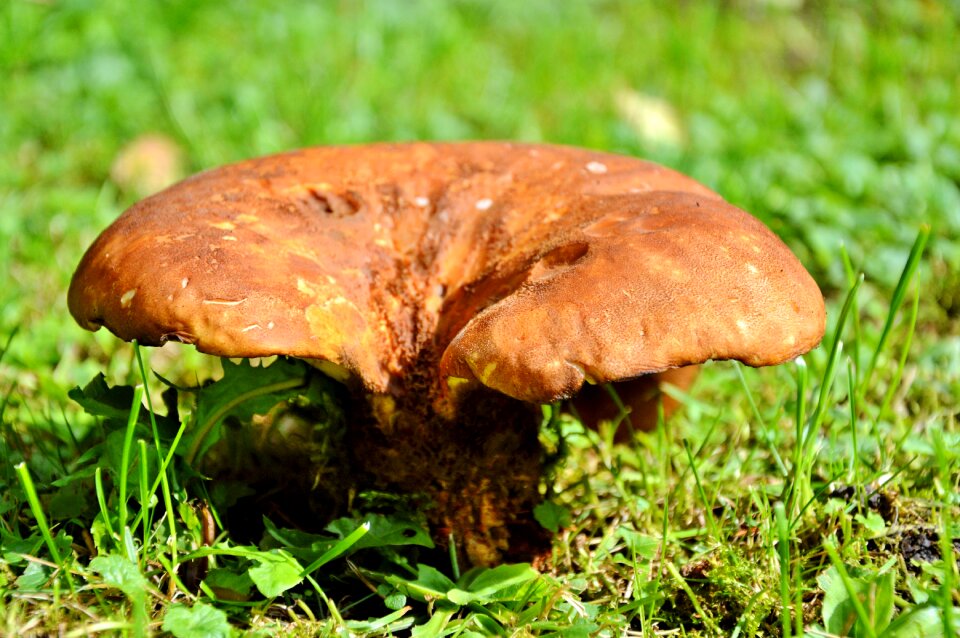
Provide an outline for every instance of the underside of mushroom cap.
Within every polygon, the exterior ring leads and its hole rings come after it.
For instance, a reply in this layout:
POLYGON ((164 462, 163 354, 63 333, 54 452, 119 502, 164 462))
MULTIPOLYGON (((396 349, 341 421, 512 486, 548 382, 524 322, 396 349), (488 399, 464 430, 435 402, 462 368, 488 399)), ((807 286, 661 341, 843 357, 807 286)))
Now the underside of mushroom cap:
POLYGON ((331 362, 355 374, 371 391, 384 392, 401 384, 414 367, 431 366, 437 383, 451 377, 477 381, 525 401, 548 401, 574 393, 584 381, 614 380, 713 358, 736 358, 754 366, 783 361, 816 345, 824 329, 823 301, 815 284, 785 246, 761 224, 694 181, 671 170, 633 158, 558 146, 478 142, 443 144, 420 143, 316 148, 251 160, 201 173, 133 206, 99 237, 80 263, 67 296, 71 313, 88 330, 104 326, 122 338, 154 346, 170 340, 192 343, 202 352, 233 357, 281 354, 331 362))

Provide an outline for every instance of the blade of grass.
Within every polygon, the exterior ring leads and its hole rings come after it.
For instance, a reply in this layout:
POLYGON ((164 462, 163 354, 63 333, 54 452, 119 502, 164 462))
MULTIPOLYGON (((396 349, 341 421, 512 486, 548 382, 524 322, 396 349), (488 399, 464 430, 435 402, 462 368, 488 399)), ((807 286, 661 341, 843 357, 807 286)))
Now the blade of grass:
MULTIPOLYGON (((802 421, 798 421, 797 425, 800 435, 794 455, 794 464, 784 492, 789 494, 788 511, 795 524, 800 515, 799 503, 811 503, 813 496, 810 477, 816 456, 816 450, 812 446, 826 413, 832 387, 843 348, 842 333, 856 302, 858 291, 864 280, 862 272, 856 282, 850 289, 847 294, 836 323, 830 349, 828 360, 821 379, 817 403, 807 423, 801 427, 802 421)), ((806 373, 804 364, 800 369, 801 378, 798 385, 806 386, 806 373)), ((798 395, 797 416, 802 416, 801 404, 805 398, 798 395)))
POLYGON ((805 360, 802 356, 796 359, 796 381, 797 387, 795 413, 795 438, 792 463, 792 474, 788 479, 784 499, 788 505, 788 510, 792 519, 795 515, 796 495, 799 484, 804 448, 803 441, 806 418, 807 391, 809 380, 809 370, 805 360))
POLYGON ((843 342, 842 336, 847 322, 852 310, 856 307, 858 292, 864 281, 864 276, 862 272, 856 282, 849 290, 836 323, 830 349, 827 366, 822 376, 818 401, 805 434, 803 445, 808 445, 813 433, 817 431, 821 423, 825 412, 833 379, 835 375, 843 342))
POLYGON ((679 572, 674 564, 668 561, 665 564, 668 570, 678 585, 688 597, 698 614, 700 619, 714 635, 723 635, 720 629, 702 606, 699 599, 679 572))
MULTIPOLYGON (((134 387, 134 395, 127 423, 121 458, 121 463, 118 473, 119 491, 118 516, 118 530, 126 542, 128 517, 127 488, 129 467, 134 435, 141 405, 144 389, 142 383, 134 387)), ((127 556, 132 562, 137 562, 135 554, 127 556)))
POLYGON ((861 393, 865 392, 870 386, 877 362, 881 352, 883 351, 890 336, 895 318, 906 296, 908 287, 916 272, 930 234, 930 225, 924 224, 921 228, 912 247, 905 265, 893 294, 890 306, 879 340, 870 360, 860 388, 861 393))
POLYGON ((102 468, 98 466, 95 470, 95 490, 102 517, 108 534, 112 540, 116 541, 116 533, 111 522, 111 517, 108 508, 102 478, 102 468))
POLYGON ((769 424, 763 419, 743 372, 743 363, 735 362, 734 366, 742 389, 743 389, 754 416, 764 433, 763 440, 767 445, 776 464, 781 473, 784 477, 788 476, 789 472, 782 459, 771 438, 767 433, 769 430, 769 424))
POLYGON ((695 464, 695 459, 688 441, 684 439, 682 444, 687 455, 691 470, 694 476, 699 495, 703 503, 706 521, 709 534, 717 541, 721 540, 718 530, 716 522, 713 516, 712 509, 708 501, 707 496, 695 464))
POLYGON ((823 546, 827 553, 832 565, 837 571, 840 577, 849 598, 861 623, 869 638, 876 638, 877 634, 869 616, 838 552, 835 538, 831 536, 823 539, 823 546))
POLYGON ((852 359, 848 358, 847 362, 848 382, 848 393, 850 412, 850 422, 851 450, 848 471, 848 482, 854 485, 855 467, 859 457, 859 451, 857 435, 858 425, 857 415, 859 414, 856 390, 856 380, 855 365, 852 359))
POLYGON ((791 583, 790 566, 790 550, 789 545, 790 533, 784 506, 782 502, 776 502, 774 506, 775 520, 777 535, 780 576, 781 622, 783 638, 791 638, 791 606, 790 587, 791 583))
POLYGON ((954 620, 955 613, 953 599, 960 576, 953 544, 953 514, 951 502, 954 485, 953 475, 956 471, 955 462, 950 462, 956 458, 956 451, 950 451, 942 429, 936 428, 931 435, 938 471, 934 483, 941 503, 940 514, 939 548, 943 563, 943 573, 938 600, 941 603, 945 636, 952 638, 956 636, 954 620))
MULTIPOLYGON (((178 445, 186 430, 187 424, 183 421, 179 427, 178 431, 170 445, 166 455, 163 459, 160 468, 161 474, 167 470, 175 455, 178 445)), ((155 492, 160 486, 161 477, 158 475, 151 486, 151 492, 155 492)), ((138 524, 141 514, 140 512, 134 520, 133 526, 138 524)), ((164 505, 170 511, 172 511, 172 503, 164 505)))
MULTIPOLYGON (((177 564, 177 540, 176 517, 167 471, 167 465, 164 461, 158 428, 150 392, 145 392, 148 410, 157 458, 160 465, 157 478, 159 480, 165 509, 167 513, 166 519, 168 524, 170 537, 169 546, 171 554, 171 563, 175 568, 177 564)), ((145 387, 147 383, 146 372, 139 344, 134 340, 133 345, 140 374, 141 382, 145 387)), ((151 493, 156 493, 156 484, 151 488, 151 493)), ((181 423, 181 429, 175 442, 179 441, 179 435, 183 428, 181 423)), ((171 445, 171 456, 176 445, 171 445)))
POLYGON ((34 483, 25 462, 20 462, 14 467, 27 498, 28 503, 40 530, 41 534, 54 561, 66 579, 71 594, 75 595, 76 591, 72 576, 57 547, 41 505, 34 483))
POLYGON ((305 577, 315 571, 325 564, 336 558, 344 553, 369 531, 370 527, 370 522, 365 522, 355 530, 339 541, 332 547, 302 571, 305 577))
POLYGON ((4 357, 15 337, 19 331, 20 327, 21 326, 17 325, 11 331, 7 338, 6 342, 3 347, 0 351, 0 363, 2 363, 4 357))
POLYGON ((149 475, 147 456, 147 442, 138 438, 139 469, 140 507, 142 514, 142 522, 141 527, 143 538, 143 547, 148 547, 152 524, 151 519, 152 507, 150 503, 152 492, 148 491, 149 475))
MULTIPOLYGON (((657 433, 658 447, 661 451, 662 462, 660 471, 662 478, 663 491, 661 498, 663 503, 662 512, 661 539, 658 564, 655 576, 656 591, 661 591, 663 583, 663 569, 665 565, 670 534, 669 523, 669 516, 672 505, 671 497, 672 493, 668 481, 670 465, 667 450, 665 428, 658 428, 657 433)), ((651 601, 651 609, 649 616, 653 614, 653 601, 651 601)))
POLYGON ((877 413, 876 420, 880 420, 888 410, 895 394, 899 388, 916 329, 919 310, 919 285, 915 285, 913 299, 907 323, 906 333, 903 338, 903 344, 895 373, 891 380, 877 413))
POLYGON ((458 559, 454 533, 451 531, 448 535, 448 551, 451 568, 451 572, 453 575, 453 580, 455 581, 459 580, 461 574, 458 559))
POLYGON ((617 430, 624 424, 626 424, 629 440, 633 440, 635 436, 636 432, 630 416, 630 410, 626 407, 612 383, 604 383, 603 388, 614 403, 618 411, 616 426, 613 430, 612 435, 615 436, 617 430))
MULTIPOLYGON (((857 375, 862 371, 861 351, 862 337, 860 313, 853 314, 853 334, 852 349, 850 346, 850 340, 848 340, 848 350, 851 354, 855 365, 854 369, 857 375)), ((853 266, 851 259, 844 244, 841 244, 840 251, 848 287, 852 287, 856 284, 857 278, 857 271, 853 266)))
POLYGON ((4 483, 8 485, 14 482, 12 479, 14 473, 13 466, 14 455, 10 452, 16 448, 21 458, 25 457, 22 450, 23 444, 21 438, 12 426, 8 424, 3 417, 10 400, 16 387, 15 383, 11 383, 0 402, 0 465, 2 465, 4 474, 4 483), (10 440, 19 442, 16 446, 10 444, 10 440))

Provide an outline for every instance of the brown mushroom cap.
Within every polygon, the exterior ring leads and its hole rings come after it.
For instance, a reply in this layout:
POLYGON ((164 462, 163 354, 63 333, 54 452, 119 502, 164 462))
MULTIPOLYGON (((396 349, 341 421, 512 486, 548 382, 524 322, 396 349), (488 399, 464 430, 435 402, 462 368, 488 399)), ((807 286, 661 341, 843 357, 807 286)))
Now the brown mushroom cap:
POLYGON ((386 392, 429 352, 441 378, 472 379, 519 399, 543 402, 573 395, 583 383, 616 380, 712 359, 737 359, 754 366, 783 362, 817 345, 824 331, 824 301, 815 283, 782 242, 761 223, 696 182, 668 169, 632 158, 566 147, 481 142, 448 144, 417 143, 315 148, 242 162, 197 175, 133 206, 100 236, 81 261, 68 293, 69 309, 83 327, 95 330, 103 324, 121 338, 155 346, 171 339, 195 344, 200 351, 226 356, 286 355, 329 361, 355 373, 371 391, 386 392))
POLYGON ((527 401, 545 401, 573 395, 585 381, 608 382, 713 359, 736 359, 753 366, 773 365, 797 356, 817 344, 823 333, 824 311, 819 289, 793 255, 757 220, 729 204, 684 193, 655 193, 634 201, 618 202, 596 221, 581 227, 565 246, 564 258, 546 262, 513 294, 483 311, 467 324, 446 350, 441 367, 446 375, 477 378, 486 385, 527 401))

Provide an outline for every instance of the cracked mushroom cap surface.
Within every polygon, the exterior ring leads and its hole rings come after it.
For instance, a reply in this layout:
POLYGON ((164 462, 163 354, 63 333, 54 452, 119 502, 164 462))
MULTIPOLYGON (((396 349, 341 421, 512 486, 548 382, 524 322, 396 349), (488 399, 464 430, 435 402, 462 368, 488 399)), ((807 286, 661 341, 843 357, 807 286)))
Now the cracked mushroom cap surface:
POLYGON ((370 391, 385 392, 400 386, 415 367, 431 366, 443 385, 477 382, 525 401, 546 402, 574 395, 584 382, 614 381, 713 359, 736 359, 754 367, 784 362, 814 347, 824 334, 824 303, 818 287, 789 249, 763 224, 690 178, 655 164, 628 157, 568 147, 490 142, 388 144, 313 148, 236 163, 198 174, 134 205, 101 234, 82 259, 68 291, 69 310, 82 326, 93 331, 104 325, 120 338, 154 346, 172 340, 195 344, 201 352, 232 357, 284 355, 329 362, 356 374, 370 391))

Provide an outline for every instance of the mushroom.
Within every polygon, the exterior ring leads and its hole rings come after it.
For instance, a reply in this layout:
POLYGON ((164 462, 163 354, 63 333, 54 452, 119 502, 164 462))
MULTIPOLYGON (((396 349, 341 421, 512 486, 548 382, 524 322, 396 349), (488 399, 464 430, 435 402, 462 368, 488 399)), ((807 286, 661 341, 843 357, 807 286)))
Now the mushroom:
POLYGON ((284 355, 306 359, 356 388, 359 398, 349 434, 355 462, 366 485, 428 494, 434 504, 427 514, 438 537, 450 530, 471 564, 486 565, 543 551, 546 537, 531 515, 541 496, 540 405, 574 397, 583 385, 630 380, 715 359, 736 359, 753 366, 778 364, 813 348, 824 334, 824 303, 818 287, 787 247, 764 225, 697 182, 671 170, 633 158, 569 147, 488 142, 387 144, 313 148, 241 162, 196 175, 134 205, 100 235, 81 261, 67 295, 71 314, 88 330, 105 326, 120 338, 154 346, 171 340, 194 344, 201 352, 230 357, 284 355))
POLYGON ((611 384, 617 399, 605 385, 586 384, 571 400, 574 412, 583 425, 596 430, 603 421, 615 422, 617 426, 614 439, 618 442, 628 442, 635 431, 649 431, 655 428, 660 418, 659 410, 662 406, 664 420, 668 419, 680 405, 678 401, 661 390, 665 384, 683 391, 689 390, 699 373, 699 365, 690 365, 682 367, 668 369, 658 373, 649 373, 636 378, 611 384), (626 423, 620 423, 621 417, 626 423))

